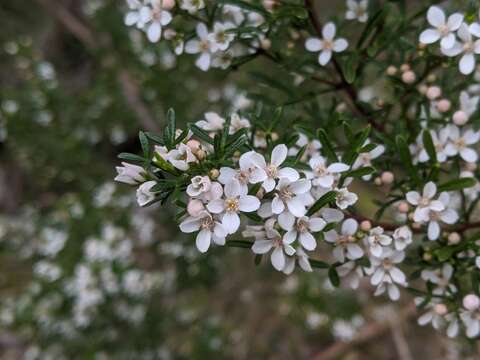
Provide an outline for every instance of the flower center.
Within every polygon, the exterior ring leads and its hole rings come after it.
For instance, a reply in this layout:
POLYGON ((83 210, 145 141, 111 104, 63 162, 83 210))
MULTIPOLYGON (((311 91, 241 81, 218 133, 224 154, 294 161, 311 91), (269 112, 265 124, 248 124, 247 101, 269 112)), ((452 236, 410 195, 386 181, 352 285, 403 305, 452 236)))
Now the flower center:
POLYGON ((322 177, 326 175, 327 173, 326 167, 321 165, 315 168, 315 173, 318 177, 322 177))
POLYGON ((248 172, 244 171, 239 171, 237 175, 237 179, 243 184, 247 184, 248 182, 249 176, 248 172))
POLYGON ((420 206, 425 207, 429 205, 430 203, 430 199, 425 197, 422 197, 419 202, 420 206))
POLYGON ((200 43, 200 48, 201 52, 208 52, 210 49, 210 44, 208 40, 202 40, 200 43))
POLYGON ((474 46, 472 42, 466 42, 468 43, 464 43, 463 48, 464 51, 467 52, 473 52, 474 48, 474 46))
POLYGON ((292 198, 294 194, 293 193, 288 186, 279 190, 279 195, 282 200, 288 200, 292 198))
POLYGON ((449 27, 445 24, 443 25, 441 25, 438 29, 442 36, 447 36, 450 32, 450 31, 449 27))
POLYGON ((296 227, 297 231, 303 233, 308 231, 308 225, 306 221, 302 219, 299 219, 296 225, 296 227))
POLYGON ((323 44, 324 50, 332 50, 333 48, 333 41, 329 40, 325 40, 324 38, 323 42, 324 40, 323 44))
POLYGON ((276 165, 271 164, 269 165, 268 165, 266 170, 268 177, 272 178, 276 178, 278 174, 278 169, 276 165))
POLYGON ((458 147, 460 149, 464 149, 466 146, 465 140, 462 138, 458 138, 460 139, 455 140, 455 142, 454 142, 457 148, 458 147))
POLYGON ((355 238, 351 235, 343 235, 338 238, 338 243, 341 245, 346 245, 346 244, 355 242, 355 238))
POLYGON ((388 258, 387 258, 382 261, 382 266, 383 264, 384 269, 388 270, 392 268, 393 268, 393 262, 388 258))
POLYGON ((239 209, 239 202, 237 198, 229 198, 225 200, 225 207, 227 212, 237 212, 239 209))
POLYGON ((201 226, 202 229, 208 229, 208 230, 213 228, 214 224, 214 223, 213 219, 209 216, 203 219, 201 226))

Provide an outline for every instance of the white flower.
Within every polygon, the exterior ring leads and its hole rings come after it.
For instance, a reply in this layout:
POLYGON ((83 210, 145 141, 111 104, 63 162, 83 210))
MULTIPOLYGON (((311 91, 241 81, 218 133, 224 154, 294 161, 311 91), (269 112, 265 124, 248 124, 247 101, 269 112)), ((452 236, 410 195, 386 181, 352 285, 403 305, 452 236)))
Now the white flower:
POLYGON ((224 186, 225 199, 214 199, 207 204, 207 208, 211 213, 218 214, 223 214, 222 219, 222 224, 223 226, 229 234, 235 233, 238 229, 240 225, 240 220, 238 212, 252 212, 257 210, 260 206, 260 201, 254 196, 242 194, 240 187, 237 182, 230 182, 224 186))
POLYGON ((116 169, 118 174, 114 180, 120 182, 125 183, 131 185, 136 185, 146 181, 145 175, 146 175, 145 171, 142 167, 124 162, 122 162, 123 167, 116 167, 116 169))
POLYGON ((473 338, 477 337, 480 333, 480 312, 478 308, 476 308, 478 309, 465 311, 460 314, 460 317, 462 321, 466 327, 466 333, 467 337, 472 338, 473 338))
POLYGON ((373 256, 370 258, 371 268, 367 269, 367 274, 371 275, 371 284, 378 287, 375 293, 376 296, 387 291, 391 300, 398 300, 400 296, 400 292, 396 284, 403 286, 407 286, 405 274, 397 267, 394 265, 402 262, 405 256, 404 252, 391 249, 392 248, 385 248, 380 257, 373 256))
POLYGON ((210 178, 207 176, 196 176, 191 179, 191 184, 189 184, 186 191, 189 196, 192 197, 196 197, 200 195, 209 191, 210 191, 212 183, 211 182, 210 178))
MULTIPOLYGON (((359 154, 353 165, 353 169, 357 169, 361 167, 365 167, 373 165, 372 164, 372 160, 377 158, 382 155, 385 151, 385 147, 382 145, 377 145, 375 148, 368 152, 363 152, 359 154)), ((372 175, 370 174, 362 177, 363 180, 367 181, 371 179, 372 175)), ((362 145, 364 146, 370 143, 368 140, 362 145)))
POLYGON ((365 239, 366 243, 369 247, 370 252, 373 256, 380 257, 383 251, 383 247, 390 245, 392 242, 392 238, 384 233, 384 229, 380 227, 376 227, 371 229, 368 235, 365 239))
POLYGON ((330 22, 323 27, 322 32, 323 39, 312 37, 307 39, 305 45, 306 49, 311 52, 320 52, 318 60, 320 65, 324 66, 329 62, 332 56, 332 52, 341 52, 345 50, 348 46, 348 42, 343 38, 334 39, 336 32, 336 27, 334 23, 330 22))
POLYGON ((233 113, 231 116, 231 121, 230 125, 229 134, 233 134, 242 129, 247 129, 251 127, 250 121, 249 120, 245 118, 241 118, 237 113, 233 113))
POLYGON ((140 11, 143 7, 142 3, 138 0, 127 0, 127 4, 130 10, 131 11, 128 11, 124 19, 124 21, 125 25, 129 26, 136 25, 139 30, 143 28, 145 24, 142 19, 140 15, 140 11))
POLYGON ((457 293, 457 288, 451 281, 453 274, 454 270, 451 264, 445 263, 441 269, 437 269, 433 271, 425 269, 421 273, 421 277, 423 280, 431 282, 433 284, 437 285, 432 293, 435 295, 444 295, 448 293, 457 293))
POLYGON ((356 19, 360 22, 365 23, 368 19, 368 14, 367 10, 368 4, 368 0, 347 0, 347 10, 345 16, 347 20, 352 20, 356 19))
POLYGON ((306 211, 306 206, 310 204, 313 199, 309 193, 311 186, 311 182, 306 179, 302 179, 292 182, 287 178, 281 178, 277 186, 275 194, 272 203, 272 212, 277 215, 283 213, 287 209, 294 217, 301 217, 305 215, 306 211))
POLYGON ((218 115, 217 113, 213 112, 208 112, 204 114, 204 116, 205 120, 201 120, 197 121, 195 125, 204 130, 209 132, 213 132, 222 130, 225 122, 225 119, 218 115))
POLYGON ((347 171, 350 167, 348 165, 339 162, 330 164, 331 165, 327 166, 325 157, 320 156, 316 156, 310 159, 309 164, 313 171, 312 186, 320 186, 324 188, 331 188, 333 185, 335 180, 338 180, 340 173, 347 171))
POLYGON ((187 11, 191 14, 193 14, 204 8, 205 8, 205 4, 204 0, 181 0, 180 7, 182 9, 187 11))
POLYGON ((468 162, 475 163, 478 159, 478 153, 469 146, 476 144, 480 139, 480 132, 471 129, 463 130, 461 133, 459 128, 454 125, 449 125, 449 133, 451 141, 445 146, 445 151, 448 156, 454 156, 458 155, 464 160, 468 162))
POLYGON ((295 256, 291 256, 287 257, 285 266, 282 271, 286 274, 288 275, 292 273, 294 271, 295 267, 296 260, 297 260, 300 267, 300 268, 306 272, 313 272, 313 270, 309 261, 309 257, 308 256, 302 248, 298 248, 296 251, 295 256))
POLYGON ((341 263, 345 262, 345 257, 351 260, 355 260, 361 258, 364 254, 363 249, 357 244, 357 240, 354 236, 358 229, 358 223, 353 219, 346 219, 342 224, 341 229, 341 233, 339 234, 334 230, 327 231, 324 235, 325 241, 332 243, 336 245, 333 251, 334 257, 341 263))
POLYGON ((172 15, 167 11, 162 8, 162 0, 150 0, 151 7, 145 6, 141 8, 140 13, 140 18, 143 23, 148 25, 146 30, 148 39, 152 42, 157 42, 161 37, 162 31, 162 27, 168 25, 172 20, 172 15))
POLYGON ((394 246, 396 250, 398 250, 402 251, 409 245, 413 242, 413 236, 412 232, 409 227, 406 225, 398 228, 393 232, 394 246))
POLYGON ((299 179, 299 174, 295 169, 288 167, 280 168, 281 164, 285 161, 287 156, 288 150, 287 146, 283 144, 278 144, 272 151, 270 164, 266 163, 263 156, 256 156, 251 158, 251 160, 256 166, 265 170, 267 177, 262 185, 266 192, 270 192, 274 189, 276 184, 275 180, 277 179, 284 178, 288 179, 291 183, 299 179))
POLYGON ((335 189, 336 193, 336 204, 339 208, 343 210, 356 203, 358 199, 358 197, 355 193, 351 192, 349 192, 347 188, 342 188, 340 189, 335 189))
POLYGON ((284 236, 286 239, 287 243, 292 243, 298 238, 300 243, 305 250, 312 251, 316 249, 317 243, 315 237, 311 233, 320 231, 326 226, 326 222, 322 219, 318 217, 314 217, 310 218, 304 216, 297 219, 295 223, 282 223, 279 218, 279 224, 283 229, 287 231, 284 236))
POLYGON ((183 143, 180 143, 177 148, 169 151, 166 157, 169 162, 176 168, 180 170, 185 171, 189 169, 189 163, 196 162, 197 159, 190 149, 190 147, 183 143))
POLYGON ((424 186, 422 195, 415 191, 411 191, 406 194, 406 200, 411 204, 417 206, 414 213, 414 221, 419 222, 425 222, 429 220, 429 214, 430 210, 437 211, 442 211, 445 209, 445 205, 439 200, 435 200, 433 199, 436 194, 437 189, 435 184, 430 181, 424 186))
POLYGON ((273 248, 271 256, 271 262, 276 270, 281 271, 285 268, 286 262, 286 258, 285 253, 291 257, 295 253, 295 249, 283 238, 279 232, 273 228, 265 228, 265 230, 259 234, 262 236, 257 236, 255 241, 252 247, 252 251, 256 254, 264 254, 268 252, 273 248))
POLYGON ((464 53, 460 60, 459 65, 460 72, 465 75, 467 75, 473 72, 475 68, 475 54, 480 54, 480 40, 473 40, 472 35, 468 27, 464 22, 460 27, 457 32, 458 36, 462 42, 455 41, 455 43, 452 48, 446 49, 442 48, 441 50, 443 54, 450 57, 454 57, 462 53, 464 53))
POLYGON ((224 245, 227 233, 223 226, 219 222, 214 220, 211 214, 206 211, 202 211, 198 217, 194 217, 190 216, 180 223, 180 230, 185 233, 190 233, 199 231, 196 238, 196 246, 200 252, 205 253, 210 246, 212 241, 218 245, 224 245))
POLYGON ((223 185, 233 181, 238 183, 242 193, 247 194, 248 192, 248 183, 254 184, 265 181, 267 177, 265 170, 257 165, 263 158, 261 155, 253 151, 242 154, 239 160, 239 169, 234 169, 226 167, 222 167, 220 170, 220 175, 218 179, 223 185))
POLYGON ((311 140, 303 133, 299 133, 299 137, 296 143, 295 142, 295 147, 290 148, 288 154, 292 156, 296 156, 301 148, 305 147, 305 150, 301 160, 305 161, 310 158, 320 156, 320 152, 319 151, 322 147, 321 142, 315 139, 311 140))
POLYGON ((464 112, 467 116, 468 119, 476 110, 477 110, 479 101, 480 100, 480 96, 471 96, 465 91, 461 91, 459 98, 460 104, 460 110, 464 112))
POLYGON ((206 71, 210 68, 211 62, 212 48, 212 44, 209 38, 208 34, 208 30, 205 24, 199 23, 196 27, 196 32, 199 39, 193 39, 189 41, 185 44, 185 52, 189 54, 201 54, 198 58, 195 63, 201 70, 206 71))
POLYGON ((453 32, 459 28, 463 21, 463 15, 459 13, 455 13, 449 16, 447 21, 445 14, 442 9, 437 6, 431 6, 427 13, 427 21, 434 27, 424 30, 420 35, 420 42, 424 44, 431 44, 441 39, 440 45, 442 49, 449 49, 453 47, 455 43, 455 36, 453 32))
POLYGON ((151 201, 155 199, 155 194, 151 191, 152 187, 156 185, 156 181, 147 181, 139 186, 136 193, 137 199, 137 201, 140 206, 144 206, 151 202, 151 201))
MULTIPOLYGON (((422 315, 418 318, 418 324, 422 326, 426 325, 430 322, 434 328, 438 330, 446 324, 445 316, 448 311, 445 305, 441 303, 439 299, 432 298, 425 307, 429 311, 427 311, 422 315)), ((414 299, 416 305, 418 306, 425 302, 425 298, 418 297, 414 299)))
POLYGON ((235 36, 233 33, 227 32, 234 27, 234 24, 226 22, 226 23, 215 22, 213 32, 208 35, 211 45, 212 52, 223 51, 227 50, 230 45, 230 43, 234 40, 235 36))
POLYGON ((458 214, 455 210, 446 207, 450 204, 450 196, 445 192, 441 193, 438 199, 443 205, 444 209, 440 211, 430 209, 428 213, 428 232, 427 230, 429 240, 436 240, 440 236, 441 230, 440 226, 439 221, 449 224, 453 224, 457 222, 459 218, 458 214))

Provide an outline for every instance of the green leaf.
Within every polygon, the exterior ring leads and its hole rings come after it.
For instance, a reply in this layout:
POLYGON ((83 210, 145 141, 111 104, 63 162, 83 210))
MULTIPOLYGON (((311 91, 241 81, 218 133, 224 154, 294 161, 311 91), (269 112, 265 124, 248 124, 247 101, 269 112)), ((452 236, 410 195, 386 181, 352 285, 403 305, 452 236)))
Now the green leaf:
POLYGON ((261 254, 257 254, 255 257, 254 262, 257 267, 261 262, 263 255, 261 254))
POLYGON ((263 221, 263 220, 260 216, 253 212, 249 213, 242 213, 244 216, 257 223, 262 223, 263 221))
POLYGON ((337 195, 335 191, 329 191, 317 200, 309 210, 308 208, 307 214, 305 215, 310 216, 314 214, 319 210, 329 203, 335 201, 337 195))
POLYGON ((383 7, 375 13, 369 20, 366 25, 357 43, 357 49, 359 49, 370 35, 374 29, 377 23, 382 20, 382 19, 385 15, 385 10, 383 7))
POLYGON ((335 267, 330 267, 328 271, 328 276, 331 283, 334 287, 339 287, 340 285, 340 278, 337 271, 335 267))
POLYGON ((331 266, 327 263, 322 261, 311 259, 309 259, 310 265, 311 263, 312 268, 326 269, 330 267, 331 266))
POLYGON ((149 158, 149 154, 150 150, 149 141, 147 137, 143 131, 140 131, 139 134, 139 138, 141 145, 144 157, 147 159, 149 158))
POLYGON ((226 246, 232 247, 245 248, 251 248, 251 247, 253 244, 253 242, 241 240, 230 240, 226 242, 226 246))
POLYGON ((449 181, 438 186, 438 192, 451 191, 461 190, 467 188, 475 186, 476 182, 477 181, 473 178, 469 177, 464 177, 466 178, 461 178, 450 181, 449 181))
POLYGON ((399 157, 405 167, 408 171, 408 173, 417 183, 418 184, 420 182, 417 173, 417 171, 413 163, 410 151, 408 145, 406 141, 402 136, 398 135, 396 138, 396 143, 399 157))
POLYGON ((327 134, 324 129, 318 129, 317 132, 317 136, 322 145, 322 149, 325 154, 330 161, 334 162, 338 162, 338 158, 330 141, 327 134))
POLYGON ((356 76, 357 64, 357 57, 353 54, 347 58, 343 65, 343 72, 345 79, 347 83, 352 84, 355 80, 356 76))
POLYGON ((214 139, 209 136, 208 132, 205 131, 194 124, 188 124, 189 129, 193 132, 194 135, 202 141, 206 142, 212 145, 214 144, 214 139))
POLYGON ((145 132, 145 134, 149 140, 150 140, 158 144, 163 146, 164 145, 164 141, 162 137, 157 134, 156 134, 149 132, 145 132))
POLYGON ((170 108, 167 113, 167 127, 165 128, 164 135, 164 141, 166 146, 170 149, 174 147, 176 130, 176 122, 174 109, 170 108))
POLYGON ((437 161, 436 151, 430 131, 428 129, 424 130, 422 135, 423 139, 423 144, 431 162, 436 163, 437 161))
POLYGON ((456 248, 451 246, 448 246, 438 249, 435 250, 434 253, 437 257, 440 262, 444 262, 451 258, 452 256, 455 252, 456 248))
POLYGON ((375 169, 372 167, 368 166, 366 167, 362 167, 348 172, 341 177, 348 177, 359 178, 364 176, 369 175, 375 172, 375 169))
POLYGON ((145 159, 145 158, 135 154, 123 152, 118 155, 118 159, 119 157, 120 159, 132 162, 144 162, 148 159, 145 159))

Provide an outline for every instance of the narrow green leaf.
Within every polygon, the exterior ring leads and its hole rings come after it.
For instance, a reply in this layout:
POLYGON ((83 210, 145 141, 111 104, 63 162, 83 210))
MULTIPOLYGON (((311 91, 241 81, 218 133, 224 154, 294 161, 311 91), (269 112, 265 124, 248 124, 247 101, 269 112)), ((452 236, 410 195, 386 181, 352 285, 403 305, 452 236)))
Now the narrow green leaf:
POLYGON ((375 172, 375 169, 372 167, 368 166, 366 167, 362 167, 355 170, 350 171, 343 175, 344 177, 348 177, 359 178, 364 176, 369 175, 375 172))
POLYGON ((138 155, 133 154, 124 152, 118 155, 118 159, 119 157, 120 159, 132 162, 145 162, 147 159, 138 155))
POLYGON ((214 139, 209 136, 208 132, 205 131, 194 124, 189 124, 188 126, 195 136, 201 140, 208 143, 212 145, 214 144, 214 139))
POLYGON ((140 131, 139 134, 139 138, 141 145, 144 157, 147 159, 149 158, 149 154, 150 150, 149 141, 147 137, 143 131, 140 131))
POLYGON ((333 146, 328 138, 328 136, 324 129, 318 129, 317 132, 317 136, 322 145, 322 149, 325 154, 330 161, 334 162, 338 162, 338 158, 334 150, 333 146))
POLYGON ((253 244, 253 242, 241 240, 230 240, 226 242, 226 245, 230 247, 247 248, 251 248, 251 247, 253 244))
POLYGON ((310 216, 314 214, 319 210, 329 203, 335 201, 336 197, 336 192, 334 191, 329 191, 317 200, 313 205, 307 212, 307 216, 310 216))
POLYGON ((431 162, 436 163, 437 161, 436 151, 430 131, 426 128, 423 132, 422 136, 423 140, 423 144, 431 162))
POLYGON ((334 287, 339 287, 340 285, 340 278, 337 271, 335 267, 330 267, 328 271, 328 276, 331 283, 334 287))
POLYGON ((322 261, 311 259, 309 259, 310 265, 311 263, 312 268, 325 269, 329 268, 331 266, 327 263, 322 261))
POLYGON ((473 178, 469 177, 464 177, 466 178, 461 178, 450 181, 449 181, 438 186, 438 190, 439 192, 450 191, 462 190, 463 189, 475 186, 476 182, 477 181, 473 178))

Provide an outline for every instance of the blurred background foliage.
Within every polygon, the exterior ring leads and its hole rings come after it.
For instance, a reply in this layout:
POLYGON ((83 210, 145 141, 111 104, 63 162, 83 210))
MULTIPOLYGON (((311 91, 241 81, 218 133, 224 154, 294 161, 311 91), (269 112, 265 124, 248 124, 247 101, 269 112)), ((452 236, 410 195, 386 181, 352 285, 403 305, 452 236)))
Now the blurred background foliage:
MULTIPOLYGON (((131 191, 113 183, 118 152, 138 152, 137 134, 140 129, 156 131, 162 127, 167 107, 175 108, 179 122, 200 120, 204 112, 213 110, 223 114, 253 105, 246 92, 269 98, 255 78, 237 70, 200 72, 189 57, 176 58, 166 46, 150 44, 141 33, 123 25, 125 4, 118 0, 1 0, 0 5, 0 206, 0 295, 2 306, 0 310, 0 358, 5 359, 231 359, 329 359, 328 350, 347 359, 463 359, 472 354, 472 345, 448 340, 428 329, 421 329, 401 310, 372 297, 368 285, 355 292, 333 289, 322 272, 282 276, 267 266, 255 266, 253 255, 240 249, 217 248, 205 255, 197 254, 192 238, 181 234, 172 220, 174 214, 168 208, 137 209, 131 191), (114 249, 119 244, 120 259, 95 260, 102 252, 102 242, 114 249), (348 341, 366 326, 373 331, 372 336, 350 346, 348 341), (99 281, 80 285, 85 267, 99 274, 99 281), (121 289, 107 290, 104 274, 117 279, 107 283, 121 289), (84 313, 77 308, 79 299, 90 303, 84 313), (102 288, 99 299, 94 284, 102 288)), ((272 68, 260 60, 247 65, 250 72, 270 73, 272 68)), ((286 114, 295 120, 295 106, 286 114)), ((333 2, 324 1, 331 12, 333 2)), ((334 4, 343 10, 343 0, 334 4)), ((272 93, 270 99, 281 98, 272 93)))

